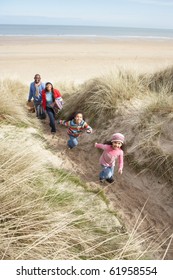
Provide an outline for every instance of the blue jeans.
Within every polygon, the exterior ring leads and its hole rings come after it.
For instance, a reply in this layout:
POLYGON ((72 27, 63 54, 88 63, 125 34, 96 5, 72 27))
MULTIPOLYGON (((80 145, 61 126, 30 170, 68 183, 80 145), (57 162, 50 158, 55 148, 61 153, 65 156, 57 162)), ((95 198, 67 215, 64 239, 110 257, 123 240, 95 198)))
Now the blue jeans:
POLYGON ((42 104, 41 103, 40 101, 35 101, 34 99, 34 104, 36 113, 36 117, 38 117, 38 105, 42 104))
POLYGON ((102 170, 99 175, 99 177, 102 181, 104 179, 108 179, 112 177, 113 177, 114 171, 114 166, 110 167, 104 166, 102 164, 102 170))
POLYGON ((54 112, 52 108, 46 107, 46 111, 48 115, 50 122, 51 132, 56 132, 55 120, 55 116, 54 112))
POLYGON ((68 145, 71 149, 78 145, 78 137, 75 137, 71 135, 69 135, 70 138, 68 142, 68 145))

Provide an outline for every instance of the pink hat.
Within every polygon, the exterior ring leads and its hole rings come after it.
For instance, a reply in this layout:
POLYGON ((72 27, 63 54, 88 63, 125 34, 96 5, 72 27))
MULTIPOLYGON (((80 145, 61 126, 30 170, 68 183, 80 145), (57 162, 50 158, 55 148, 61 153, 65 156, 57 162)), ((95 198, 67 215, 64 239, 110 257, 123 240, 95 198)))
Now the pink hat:
POLYGON ((120 133, 116 133, 112 135, 111 143, 112 142, 119 141, 119 142, 123 143, 125 139, 124 140, 124 135, 120 133))

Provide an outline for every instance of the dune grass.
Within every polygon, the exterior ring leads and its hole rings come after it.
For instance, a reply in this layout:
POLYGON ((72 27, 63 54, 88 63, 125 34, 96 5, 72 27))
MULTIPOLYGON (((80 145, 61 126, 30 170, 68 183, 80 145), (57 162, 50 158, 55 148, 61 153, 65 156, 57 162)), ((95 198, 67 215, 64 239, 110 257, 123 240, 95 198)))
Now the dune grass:
POLYGON ((147 90, 146 85, 146 81, 144 84, 143 78, 131 73, 127 72, 122 72, 120 71, 116 73, 111 73, 106 76, 102 76, 98 78, 92 79, 77 87, 76 92, 71 94, 68 93, 65 105, 63 110, 61 116, 68 118, 73 112, 78 111, 83 111, 88 119, 89 118, 90 122, 93 123, 97 122, 98 125, 109 118, 115 117, 119 105, 124 104, 135 96, 141 96, 147 90))
POLYGON ((26 137, 26 129, 4 126, 1 136, 1 146, 0 191, 0 199, 1 203, 0 214, 1 219, 0 228, 1 237, 0 252, 0 259, 115 259, 121 257, 125 259, 136 259, 139 255, 146 256, 146 253, 142 254, 136 232, 133 236, 134 240, 128 241, 128 234, 115 215, 100 197, 98 193, 92 193, 80 185, 80 181, 73 175, 61 171, 60 167, 51 164, 52 160, 49 151, 45 150, 43 145, 28 132, 26 137), (13 136, 17 132, 15 140, 13 136), (29 140, 25 139, 29 136, 29 140), (49 165, 47 160, 49 157, 49 165), (33 147, 37 145, 36 149, 33 147))
POLYGON ((173 66, 171 66, 163 70, 161 70, 155 73, 148 75, 146 75, 146 78, 149 82, 149 88, 151 91, 162 92, 163 90, 167 92, 168 93, 173 92, 173 66))
POLYGON ((29 125, 29 121, 26 115, 26 113, 23 106, 26 102, 26 97, 27 87, 21 83, 17 81, 13 81, 9 79, 8 79, 0 81, 1 102, 0 103, 0 118, 1 122, 3 121, 7 123, 13 124, 21 126, 25 126, 29 125))
MULTIPOLYGON (((141 75, 131 72, 121 71, 87 81, 78 88, 76 94, 67 95, 67 100, 61 113, 60 118, 67 118, 75 111, 79 110, 83 112, 88 122, 95 127, 99 132, 98 139, 102 141, 109 139, 116 129, 125 134, 127 140, 126 144, 129 151, 127 157, 130 161, 137 162, 141 169, 147 166, 154 171, 156 175, 166 174, 166 176, 170 175, 172 171, 172 159, 173 155, 170 151, 166 152, 163 148, 163 139, 173 139, 173 135, 171 134, 173 117, 173 68, 171 67, 151 75, 145 74, 141 75), (107 126, 107 137, 103 128, 107 126), (142 157, 138 155, 144 155, 142 157)), ((172 176, 169 176, 172 182, 172 176)))
MULTIPOLYGON (((0 161, 1 165, 0 170, 0 199, 1 203, 0 212, 0 232, 1 236, 0 253, 0 259, 112 259, 117 258, 128 239, 128 234, 115 215, 98 193, 92 192, 86 188, 81 180, 70 172, 61 169, 61 160, 54 157, 49 151, 44 148, 45 144, 42 137, 35 137, 40 131, 29 127, 30 121, 25 110, 23 110, 27 126, 18 125, 23 121, 23 115, 17 115, 19 108, 18 106, 13 106, 14 111, 8 106, 5 111, 1 112, 5 118, 1 123, 1 129, 0 136, 1 142, 0 149, 1 157, 0 161), (17 122, 9 117, 14 114, 17 116, 17 122), (8 122, 5 121, 8 116, 8 122)), ((139 252, 131 241, 127 250, 125 249, 123 254, 124 258, 138 258, 139 252)))
MULTIPOLYGON (((1 140, 0 198, 1 204, 0 215, 1 219, 0 228, 1 237, 0 252, 0 259, 140 259, 149 258, 160 249, 161 244, 156 246, 152 240, 156 239, 154 231, 139 233, 140 221, 129 235, 115 215, 99 194, 99 191, 91 192, 79 178, 70 171, 69 173, 61 168, 61 159, 55 159, 44 146, 44 142, 37 131, 29 128, 32 122, 24 108, 27 92, 27 87, 16 81, 5 80, 0 82, 0 92, 7 92, 8 100, 3 93, 0 108, 1 132, 0 136, 1 140)), ((150 77, 146 75, 140 76, 132 73, 119 71, 115 75, 114 73, 87 81, 81 85, 64 87, 65 105, 60 117, 65 119, 75 111, 83 111, 87 119, 97 130, 97 140, 102 140, 107 136, 119 129, 126 137, 127 152, 126 159, 142 170, 152 169, 156 175, 160 174, 172 181, 172 161, 173 157, 172 152, 162 148, 165 139, 170 142, 173 136, 171 132, 173 116, 172 111, 173 105, 171 85, 167 86, 166 80, 160 85, 158 91, 156 76, 150 77)), ((168 68, 168 80, 173 73, 168 68)), ((165 69, 160 75, 166 75, 165 69)))

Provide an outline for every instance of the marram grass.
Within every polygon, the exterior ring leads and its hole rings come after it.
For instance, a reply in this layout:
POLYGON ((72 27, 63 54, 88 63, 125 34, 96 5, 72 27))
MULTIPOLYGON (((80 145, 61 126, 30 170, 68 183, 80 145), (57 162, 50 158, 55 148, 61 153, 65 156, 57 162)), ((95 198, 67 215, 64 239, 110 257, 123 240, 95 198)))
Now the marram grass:
MULTIPOLYGON (((48 155, 41 137, 35 137, 37 132, 32 133, 27 129, 32 123, 24 107, 28 89, 20 83, 15 81, 6 80, 0 82, 0 91, 8 94, 8 101, 2 96, 0 108, 1 134, 1 143, 0 196, 1 206, 0 215, 1 219, 0 228, 1 239, 0 250, 0 259, 144 259, 156 254, 158 250, 164 254, 162 247, 163 239, 156 236, 153 229, 142 233, 139 229, 141 224, 140 219, 131 232, 127 233, 121 225, 116 224, 117 219, 98 192, 89 192, 82 180, 71 173, 68 177, 61 167, 50 164, 55 160, 48 155), (153 240, 158 239, 157 245, 153 240)), ((83 111, 87 119, 97 130, 95 137, 99 141, 103 140, 108 135, 121 128, 121 132, 126 135, 127 159, 136 163, 136 167, 146 170, 146 165, 150 167, 156 175, 161 173, 172 180, 172 153, 162 149, 163 140, 170 141, 172 136, 170 130, 173 118, 172 88, 169 80, 173 71, 169 69, 168 74, 160 73, 164 78, 162 83, 156 76, 140 75, 121 71, 87 81, 83 85, 71 86, 71 90, 64 86, 66 94, 64 95, 65 105, 60 117, 66 119, 75 111, 83 111), (144 157, 138 157, 145 153, 144 157), (103 128, 107 127, 107 132, 103 128)))
POLYGON ((139 242, 131 240, 126 246, 128 239, 128 234, 124 229, 99 195, 88 191, 84 187, 80 185, 80 181, 74 180, 74 176, 70 176, 66 182, 63 171, 55 172, 55 167, 50 167, 42 160, 48 156, 46 151, 40 142, 40 149, 36 152, 34 145, 38 144, 38 139, 28 133, 29 140, 25 141, 26 133, 24 128, 19 128, 4 126, 1 136, 1 144, 0 148, 1 152, 0 186, 0 198, 1 204, 0 215, 1 219, 0 228, 1 239, 0 250, 0 259, 118 259, 121 253, 123 259, 133 258, 137 259, 138 255, 142 256, 141 245, 139 242), (16 132, 16 138, 12 137, 16 132))

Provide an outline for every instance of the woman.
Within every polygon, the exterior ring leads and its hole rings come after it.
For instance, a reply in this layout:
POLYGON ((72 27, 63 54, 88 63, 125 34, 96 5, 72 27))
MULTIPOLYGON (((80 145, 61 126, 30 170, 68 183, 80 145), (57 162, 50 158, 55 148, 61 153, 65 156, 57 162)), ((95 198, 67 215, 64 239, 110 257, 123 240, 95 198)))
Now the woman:
POLYGON ((45 88, 42 92, 42 105, 44 109, 47 113, 50 121, 51 133, 56 133, 55 118, 55 112, 53 108, 54 108, 55 104, 57 105, 57 103, 60 110, 62 108, 62 98, 60 93, 59 90, 53 88, 53 85, 49 82, 47 82, 45 86, 45 88), (60 107, 61 105, 61 108, 60 107))

